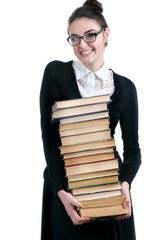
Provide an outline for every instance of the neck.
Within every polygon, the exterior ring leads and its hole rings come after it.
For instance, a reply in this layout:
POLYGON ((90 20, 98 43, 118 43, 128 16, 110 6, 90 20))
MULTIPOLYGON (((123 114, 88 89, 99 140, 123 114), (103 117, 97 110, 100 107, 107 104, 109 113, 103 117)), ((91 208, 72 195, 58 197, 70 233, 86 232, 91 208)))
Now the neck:
POLYGON ((104 60, 98 63, 94 63, 90 64, 83 63, 86 68, 93 72, 95 72, 99 70, 104 64, 104 60))

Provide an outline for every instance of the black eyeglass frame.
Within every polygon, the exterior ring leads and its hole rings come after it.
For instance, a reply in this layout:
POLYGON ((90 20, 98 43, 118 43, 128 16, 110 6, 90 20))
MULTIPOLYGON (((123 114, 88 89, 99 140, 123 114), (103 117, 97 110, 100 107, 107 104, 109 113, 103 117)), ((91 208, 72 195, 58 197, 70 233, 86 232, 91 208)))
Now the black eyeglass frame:
POLYGON ((78 46, 80 43, 82 38, 86 43, 92 43, 96 41, 96 37, 106 29, 104 26, 101 30, 95 33, 91 33, 85 34, 85 35, 80 37, 76 36, 72 37, 75 38, 80 41, 79 42, 79 43, 74 45, 74 44, 71 43, 70 40, 72 38, 70 35, 67 39, 67 40, 71 46, 78 46), (93 41, 87 41, 85 40, 85 36, 86 36, 89 35, 95 36, 95 40, 93 41))

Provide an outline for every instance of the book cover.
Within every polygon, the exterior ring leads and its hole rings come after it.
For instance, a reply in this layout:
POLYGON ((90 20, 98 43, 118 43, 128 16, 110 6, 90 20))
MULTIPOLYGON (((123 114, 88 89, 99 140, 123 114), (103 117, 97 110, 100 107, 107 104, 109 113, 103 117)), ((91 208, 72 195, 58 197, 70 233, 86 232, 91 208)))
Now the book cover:
POLYGON ((122 195, 121 190, 116 190, 112 191, 107 191, 92 193, 81 195, 74 195, 74 196, 76 200, 81 202, 82 201, 97 200, 95 199, 108 198, 117 196, 121 196, 122 195))
POLYGON ((109 116, 109 115, 108 111, 102 111, 104 112, 93 113, 82 115, 74 117, 69 117, 62 119, 60 119, 60 124, 68 124, 82 122, 87 121, 100 119, 104 118, 108 118, 109 116))
POLYGON ((88 163, 79 165, 65 167, 66 171, 66 175, 68 176, 73 175, 87 173, 92 172, 96 172, 105 170, 118 169, 118 161, 119 160, 115 159, 113 160, 107 161, 109 160, 92 163, 88 163))
POLYGON ((97 197, 96 199, 92 199, 80 201, 83 205, 83 208, 96 207, 107 206, 118 205, 123 204, 124 200, 125 200, 125 196, 123 195, 117 196, 113 196, 109 197, 104 195, 103 197, 97 197))
POLYGON ((52 122, 55 119, 59 119, 63 118, 78 116, 86 114, 89 115, 87 114, 102 112, 107 111, 108 109, 107 103, 100 103, 96 104, 83 106, 74 107, 70 108, 62 109, 55 111, 52 112, 51 116, 52 122))
POLYGON ((64 160, 78 157, 83 157, 83 156, 85 157, 90 155, 94 155, 106 153, 110 153, 114 152, 114 147, 109 147, 105 148, 95 149, 86 150, 78 152, 69 153, 63 154, 63 158, 64 160))
POLYGON ((121 190, 121 186, 119 182, 117 183, 105 185, 95 186, 83 188, 75 189, 72 190, 72 194, 75 196, 78 196, 91 194, 99 192, 110 192, 110 193, 117 190, 121 190))
POLYGON ((107 153, 103 153, 90 155, 86 156, 82 156, 71 158, 64 159, 65 163, 66 166, 80 164, 86 163, 100 161, 109 159, 107 160, 113 160, 115 157, 114 152, 109 153, 111 152, 107 153))
POLYGON ((79 128, 75 128, 67 130, 61 130, 59 131, 60 135, 60 137, 73 136, 73 135, 84 134, 96 132, 107 130, 109 130, 109 123, 105 123, 107 124, 101 124, 87 127, 83 126, 79 128))
POLYGON ((98 119, 80 122, 77 122, 65 124, 60 124, 59 128, 60 132, 63 131, 71 130, 76 129, 88 127, 93 127, 98 125, 109 124, 109 118, 101 118, 103 119, 98 119))
POLYGON ((84 143, 95 141, 102 140, 107 140, 111 138, 110 128, 106 130, 88 133, 73 135, 71 136, 61 137, 61 142, 63 146, 71 145, 75 144, 84 143))
POLYGON ((81 98, 66 100, 60 101, 56 101, 52 106, 52 111, 55 111, 59 109, 68 108, 77 106, 93 104, 97 103, 101 103, 108 102, 108 104, 111 100, 110 99, 110 95, 108 94, 104 95, 96 96, 93 97, 81 98))
POLYGON ((98 149, 114 147, 116 146, 115 144, 115 140, 116 139, 112 138, 108 140, 107 140, 91 142, 78 144, 69 145, 65 146, 61 146, 60 149, 61 154, 63 154, 77 152, 88 150, 98 149))
POLYGON ((118 169, 113 169, 115 170, 106 170, 95 172, 87 173, 79 174, 71 176, 69 176, 67 177, 69 182, 81 180, 96 178, 100 177, 111 176, 116 176, 114 175, 118 176, 119 174, 117 170, 118 169))
POLYGON ((127 208, 123 208, 123 205, 121 204, 119 205, 107 206, 88 208, 83 208, 79 209, 79 213, 81 217, 85 218, 89 217, 93 218, 91 217, 96 217, 113 216, 120 215, 128 213, 128 209, 127 208))
POLYGON ((116 175, 114 176, 109 176, 99 177, 87 179, 83 179, 76 181, 69 181, 68 183, 69 189, 81 188, 84 187, 95 186, 107 184, 115 183, 119 182, 118 176, 116 175))

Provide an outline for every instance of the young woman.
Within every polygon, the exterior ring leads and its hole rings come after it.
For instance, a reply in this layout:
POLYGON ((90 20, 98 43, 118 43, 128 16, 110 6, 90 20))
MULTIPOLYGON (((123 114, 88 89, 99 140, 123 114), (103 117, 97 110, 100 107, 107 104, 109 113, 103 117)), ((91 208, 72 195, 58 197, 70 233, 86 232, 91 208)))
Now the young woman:
POLYGON ((141 163, 141 159, 140 150, 138 142, 138 111, 136 90, 134 84, 128 79, 115 73, 105 65, 104 56, 104 50, 109 38, 109 28, 102 14, 103 10, 102 5, 96 1, 86 1, 83 6, 75 10, 69 19, 68 30, 68 41, 72 46, 78 61, 72 61, 66 62, 54 61, 48 64, 44 73, 40 96, 41 120, 42 135, 44 150, 47 166, 44 172, 44 187, 43 198, 42 221, 42 227, 41 240, 102 240, 106 239, 117 240, 135 240, 135 234, 133 214, 129 189, 141 163), (109 104, 110 122, 111 133, 113 137, 118 120, 120 123, 124 148, 123 160, 122 162, 117 152, 114 153, 119 160, 119 178, 123 193, 126 197, 123 205, 129 208, 128 214, 119 216, 115 221, 91 222, 89 218, 81 218, 76 211, 76 207, 82 207, 67 190, 67 183, 65 177, 65 172, 62 159, 60 155, 59 148, 61 144, 58 129, 58 124, 51 124, 50 114, 52 105, 55 101, 100 95, 110 94, 112 102, 109 104))

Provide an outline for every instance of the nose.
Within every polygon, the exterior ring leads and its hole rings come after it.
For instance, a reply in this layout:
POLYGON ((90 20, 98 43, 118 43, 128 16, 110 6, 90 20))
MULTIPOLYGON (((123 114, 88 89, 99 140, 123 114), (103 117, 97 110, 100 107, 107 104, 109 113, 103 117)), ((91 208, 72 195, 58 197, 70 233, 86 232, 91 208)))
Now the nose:
POLYGON ((81 38, 79 46, 83 48, 87 47, 89 45, 83 40, 85 39, 81 38))

